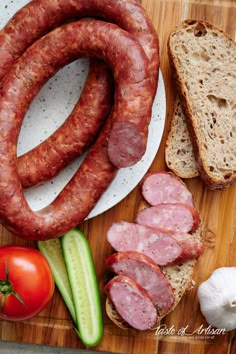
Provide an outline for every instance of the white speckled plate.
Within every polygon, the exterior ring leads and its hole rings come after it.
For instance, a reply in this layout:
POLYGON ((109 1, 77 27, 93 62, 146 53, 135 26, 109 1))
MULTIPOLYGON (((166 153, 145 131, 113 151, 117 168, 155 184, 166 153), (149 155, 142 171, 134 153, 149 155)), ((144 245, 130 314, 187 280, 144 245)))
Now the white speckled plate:
MULTIPOLYGON (((88 59, 80 59, 67 66, 58 72, 42 89, 32 103, 30 108, 24 120, 19 139, 18 146, 18 156, 31 149, 46 138, 57 128, 62 124, 73 108, 83 87, 88 70, 88 59)), ((141 161, 134 166, 130 168, 121 169, 116 177, 95 207, 89 214, 88 218, 93 217, 107 210, 119 202, 129 194, 139 182, 147 171, 156 155, 160 144, 164 128, 166 109, 166 101, 164 84, 162 75, 160 71, 158 88, 153 107, 152 118, 149 129, 149 135, 147 148, 146 152, 141 161)), ((53 201, 70 179, 78 168, 85 156, 75 161, 66 168, 57 176, 43 185, 38 187, 32 188, 26 191, 25 195, 29 204, 33 210, 38 210, 44 207, 53 201)), ((0 0, 0 28, 4 26, 8 19, 21 7, 30 1, 24 0, 14 0, 12 3, 7 0, 0 0)))

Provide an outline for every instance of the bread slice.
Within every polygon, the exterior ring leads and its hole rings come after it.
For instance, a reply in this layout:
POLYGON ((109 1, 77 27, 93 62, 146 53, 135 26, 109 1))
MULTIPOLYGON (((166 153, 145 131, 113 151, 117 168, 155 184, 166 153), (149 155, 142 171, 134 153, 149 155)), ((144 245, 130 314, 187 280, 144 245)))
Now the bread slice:
POLYGON ((168 49, 170 61, 172 66, 186 119, 200 175, 209 188, 214 189, 220 189, 231 185, 236 179, 236 69, 236 44, 225 32, 206 22, 197 20, 185 20, 170 36, 168 42, 168 49))
MULTIPOLYGON (((163 318, 169 313, 174 310, 174 309, 178 304, 187 291, 192 289, 194 287, 195 283, 193 279, 193 275, 195 267, 197 263, 197 259, 193 259, 178 265, 168 266, 162 267, 163 272, 169 280, 174 292, 175 301, 171 309, 167 312, 163 311, 158 314, 160 315, 159 320, 163 318)), ((200 223, 199 227, 193 234, 199 243, 203 242, 202 241, 202 227, 200 223)))
POLYGON ((191 178, 195 177, 199 175, 193 149, 192 143, 190 138, 185 116, 182 107, 179 97, 177 97, 171 122, 171 124, 166 143, 165 152, 165 157, 166 163, 168 167, 173 173, 182 178, 191 178))

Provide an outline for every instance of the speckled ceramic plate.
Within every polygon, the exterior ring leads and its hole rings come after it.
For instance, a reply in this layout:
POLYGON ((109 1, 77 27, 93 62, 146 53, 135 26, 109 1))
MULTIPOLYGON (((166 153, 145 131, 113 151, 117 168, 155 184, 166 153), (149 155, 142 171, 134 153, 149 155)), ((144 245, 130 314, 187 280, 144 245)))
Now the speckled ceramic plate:
MULTIPOLYGON (((31 149, 46 138, 57 128, 62 124, 73 108, 83 87, 88 70, 88 59, 80 59, 67 66, 58 72, 42 89, 32 103, 23 123, 19 138, 18 147, 18 156, 31 149)), ((130 168, 121 169, 114 180, 106 191, 93 210, 89 214, 88 218, 93 217, 107 210, 119 202, 129 194, 139 182, 147 171, 156 155, 160 144, 164 128, 166 108, 166 99, 163 78, 160 71, 158 88, 153 107, 152 118, 149 129, 149 135, 147 148, 146 152, 141 161, 134 166, 130 168)), ((70 179, 78 168, 85 156, 82 156, 67 167, 57 176, 43 185, 38 187, 31 188, 25 192, 26 199, 33 210, 38 210, 44 207, 53 201, 70 179)), ((30 1, 23 0, 15 0, 11 2, 8 0, 0 0, 0 27, 3 27, 9 18, 21 7, 30 1)))

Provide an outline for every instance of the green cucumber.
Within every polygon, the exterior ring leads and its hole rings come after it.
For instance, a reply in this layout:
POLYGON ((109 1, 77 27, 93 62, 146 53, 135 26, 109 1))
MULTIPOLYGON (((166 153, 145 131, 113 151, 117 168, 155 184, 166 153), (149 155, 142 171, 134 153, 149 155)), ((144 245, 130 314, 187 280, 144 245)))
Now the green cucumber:
POLYGON ((64 257, 62 252, 61 243, 59 239, 53 239, 45 241, 37 241, 37 246, 40 252, 45 256, 49 263, 53 274, 56 285, 61 294, 74 322, 76 323, 76 316, 71 289, 68 277, 66 266, 64 261, 64 257))
POLYGON ((87 346, 94 346, 98 344, 102 338, 103 334, 103 325, 102 306, 99 288, 95 269, 93 259, 88 241, 85 235, 78 229, 73 229, 65 234, 61 239, 62 249, 69 279, 72 292, 73 301, 76 314, 77 332, 82 342, 87 346))

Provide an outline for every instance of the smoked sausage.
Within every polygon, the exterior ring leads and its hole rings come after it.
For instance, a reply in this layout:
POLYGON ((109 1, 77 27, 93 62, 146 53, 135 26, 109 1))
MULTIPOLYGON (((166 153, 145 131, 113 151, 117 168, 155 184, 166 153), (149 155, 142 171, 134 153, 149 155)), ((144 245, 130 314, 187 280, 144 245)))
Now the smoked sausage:
POLYGON ((124 275, 136 281, 139 285, 145 289, 151 298, 153 302, 158 309, 162 309, 169 310, 173 304, 174 298, 173 290, 169 281, 157 264, 149 257, 144 254, 140 252, 128 251, 124 252, 117 252, 113 254, 106 259, 106 265, 115 273, 119 275, 124 275))
POLYGON ((135 251, 141 252, 152 259, 155 263, 162 266, 167 265, 173 263, 176 259, 180 257, 182 253, 182 248, 174 238, 170 235, 148 227, 141 225, 124 221, 120 221, 112 224, 108 231, 107 236, 107 240, 115 250, 119 252, 130 251, 135 251))
MULTIPOLYGON (((149 59, 149 76, 152 83, 152 90, 150 94, 153 99, 157 86, 159 63, 159 56, 158 39, 155 31, 142 6, 135 0, 106 0, 102 1, 94 0, 80 0, 76 1, 70 0, 51 1, 45 0, 34 0, 18 11, 0 33, 0 50, 1 54, 0 73, 0 78, 4 76, 6 72, 12 64, 24 51, 24 50, 36 40, 55 27, 72 18, 88 16, 100 16, 111 22, 117 23, 120 27, 132 33, 139 41, 143 47, 149 59)), ((112 162, 118 167, 127 167, 137 162, 142 156, 145 151, 150 117, 140 120, 139 116, 123 114, 114 123, 111 131, 109 135, 108 150, 109 156, 112 162), (121 137, 124 133, 125 137, 121 137)), ((33 170, 30 165, 32 161, 43 160, 43 152, 49 153, 48 144, 45 143, 39 152, 37 148, 31 154, 27 161, 28 170, 33 170)), ((55 154, 49 155, 53 166, 57 165, 55 158, 55 154)), ((24 165, 21 169, 19 166, 20 171, 24 170, 24 165)), ((24 176, 22 176, 22 181, 24 185, 24 176)), ((35 174, 36 179, 40 173, 35 174)), ((124 92, 128 95, 128 89, 124 92)))
POLYGON ((172 204, 170 203, 162 203, 139 211, 136 217, 136 222, 142 225, 145 225, 150 227, 157 228, 161 231, 168 232, 168 231, 177 232, 184 232, 182 233, 194 232, 199 226, 199 216, 197 210, 193 207, 187 204, 177 203, 172 204))
POLYGON ((152 328, 156 323, 158 319, 157 310, 146 290, 144 289, 132 279, 128 277, 119 275, 113 278, 106 284, 105 289, 114 306, 116 310, 123 320, 127 322, 130 326, 138 330, 147 330, 152 328))
POLYGON ((192 259, 197 259, 204 251, 204 246, 202 242, 197 239, 194 235, 183 233, 176 233, 172 235, 182 248, 182 252, 180 256, 176 259, 175 259, 173 263, 175 264, 179 264, 183 263, 192 259))
POLYGON ((116 251, 121 252, 132 251, 141 252, 152 259, 158 265, 163 266, 181 263, 185 261, 199 257, 203 252, 204 248, 201 242, 200 242, 192 235, 187 233, 170 231, 166 232, 157 228, 153 228, 138 224, 121 221, 112 224, 107 233, 107 239, 110 244, 116 251))
POLYGON ((100 21, 91 20, 70 23, 56 29, 40 39, 27 49, 4 77, 1 83, 0 108, 0 163, 2 167, 0 173, 0 193, 1 197, 0 212, 0 218, 3 224, 16 235, 29 239, 43 240, 59 236, 80 223, 86 217, 116 174, 117 168, 110 162, 107 152, 107 139, 115 118, 130 110, 134 115, 145 116, 151 114, 153 87, 149 77, 149 62, 139 42, 130 34, 113 24, 100 21), (16 144, 23 118, 32 100, 44 83, 60 68, 81 56, 95 56, 104 60, 111 66, 114 75, 116 88, 113 108, 104 128, 78 171, 52 204, 36 213, 32 211, 26 201, 16 166, 16 144), (124 88, 131 93, 127 96, 123 94, 124 88))
POLYGON ((17 162, 17 168, 23 188, 28 188, 34 186, 52 178, 60 172, 65 166, 83 153, 94 141, 105 120, 109 115, 113 100, 113 82, 111 73, 107 65, 102 61, 90 59, 90 68, 85 86, 77 103, 71 113, 62 125, 50 136, 40 144, 26 153, 18 157, 17 162))
POLYGON ((188 204, 194 207, 193 197, 191 193, 187 188, 180 178, 171 173, 162 171, 160 172, 151 172, 146 175, 142 182, 141 187, 141 191, 142 195, 146 202, 152 206, 165 203, 181 203, 188 204))

